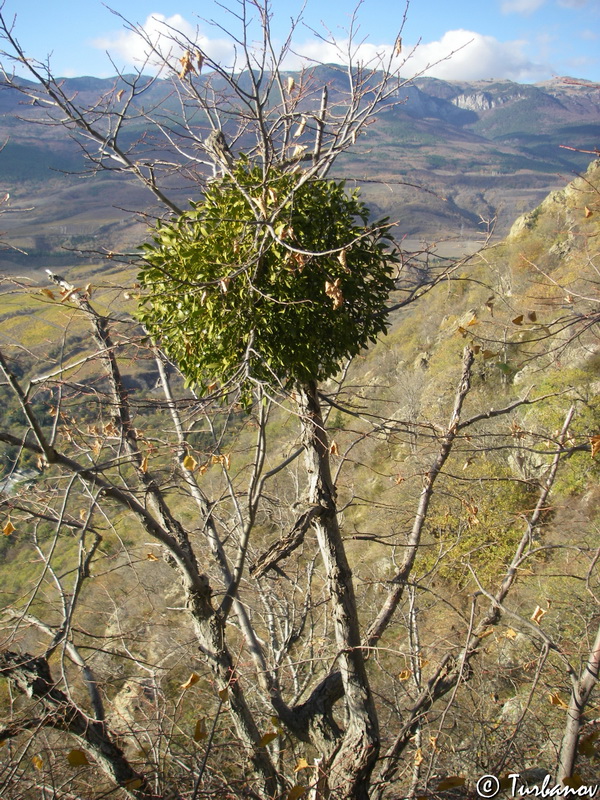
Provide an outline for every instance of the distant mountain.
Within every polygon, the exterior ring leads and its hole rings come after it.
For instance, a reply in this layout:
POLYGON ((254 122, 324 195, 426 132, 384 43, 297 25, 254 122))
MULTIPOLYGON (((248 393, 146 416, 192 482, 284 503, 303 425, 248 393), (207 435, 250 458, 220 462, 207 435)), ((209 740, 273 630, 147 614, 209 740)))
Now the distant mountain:
MULTIPOLYGON (((335 174, 356 181, 375 210, 398 220, 398 235, 413 241, 450 238, 470 241, 482 235, 482 220, 497 219, 497 234, 504 234, 516 215, 539 203, 548 192, 561 187, 588 164, 590 156, 577 150, 592 151, 599 146, 600 86, 565 78, 534 85, 523 85, 504 80, 467 82, 420 78, 401 88, 381 108, 376 124, 357 143, 356 148, 337 163, 335 174)), ((68 246, 79 246, 100 236, 107 249, 139 240, 143 234, 126 211, 150 208, 154 201, 129 179, 100 173, 92 178, 64 173, 82 173, 87 169, 80 150, 58 123, 52 126, 39 124, 47 111, 0 83, 0 140, 6 143, 0 155, 0 193, 10 192, 12 207, 2 221, 5 239, 38 256, 68 246)), ((120 79, 64 78, 64 91, 82 103, 94 103, 117 92, 124 85, 120 79)), ((169 81, 155 80, 136 101, 140 113, 161 105, 168 114, 179 102, 169 81)), ((313 71, 312 83, 328 85, 332 104, 340 101, 346 87, 344 70, 334 66, 320 66, 313 71)), ((129 134, 132 141, 146 132, 142 113, 129 134)), ((17 253, 4 259, 4 271, 25 263, 17 253)))

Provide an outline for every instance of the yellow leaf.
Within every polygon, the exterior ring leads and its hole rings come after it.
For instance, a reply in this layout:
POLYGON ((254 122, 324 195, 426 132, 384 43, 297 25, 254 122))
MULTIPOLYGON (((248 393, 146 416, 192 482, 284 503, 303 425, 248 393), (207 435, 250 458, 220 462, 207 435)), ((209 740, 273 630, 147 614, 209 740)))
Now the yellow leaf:
POLYGON ((150 552, 146 554, 146 558, 147 560, 155 562, 160 560, 154 553, 150 552))
POLYGON ((531 616, 531 620, 535 622, 538 626, 543 617, 547 612, 538 605, 531 616))
POLYGON ((494 628, 492 627, 487 627, 479 636, 480 639, 486 638, 494 632, 494 628))
POLYGON ((339 448, 335 440, 332 440, 331 444, 330 445, 329 451, 331 455, 339 455, 339 448))
POLYGON ((440 781, 437 788, 439 792, 440 791, 459 787, 465 785, 465 778, 458 776, 450 776, 440 781))
POLYGON ((395 485, 399 485, 405 481, 406 479, 400 474, 399 474, 395 476, 394 481, 395 485))
POLYGON ((294 773, 310 767, 309 763, 308 762, 305 758, 301 757, 298 761, 294 769, 294 773))
POLYGON ((79 766, 83 766, 89 764, 86 754, 84 751, 77 749, 73 749, 68 753, 67 758, 69 765, 73 767, 79 766))
POLYGON ((229 284, 231 279, 227 277, 222 279, 219 282, 219 286, 222 293, 225 294, 227 293, 229 284))
POLYGON ((271 731, 264 734, 261 738, 259 742, 259 747, 264 747, 272 741, 277 738, 277 732, 271 731))
POLYGON ((32 757, 32 762, 35 768, 40 771, 43 769, 43 760, 41 756, 40 755, 36 755, 32 757))
POLYGON ((466 329, 464 327, 460 326, 457 329, 457 330, 462 336, 464 338, 466 337, 468 333, 466 329))
POLYGON ((204 56, 199 50, 196 55, 198 73, 200 73, 204 63, 204 56))
POLYGON ((55 295, 54 294, 50 289, 46 288, 42 288, 40 293, 42 293, 49 298, 54 300, 55 299, 55 295))
POLYGON ((328 281, 325 282, 325 294, 332 299, 333 305, 333 309, 336 310, 340 308, 344 301, 343 295, 340 286, 340 280, 338 277, 333 283, 328 281))
POLYGON ((524 316, 521 314, 513 319, 512 322, 513 324, 517 325, 521 325, 523 322, 524 316))
POLYGON ((202 718, 197 721, 195 726, 193 738, 195 742, 201 741, 207 737, 207 733, 206 722, 204 718, 202 718))
POLYGON ((223 703, 227 702, 229 694, 227 689, 229 688, 225 687, 218 691, 218 695, 220 699, 223 703))
POLYGON ((182 67, 179 73, 180 79, 184 79, 190 72, 196 73, 196 70, 192 62, 192 55, 190 51, 186 51, 182 57, 179 60, 182 67))
POLYGON ((467 327, 473 326, 479 324, 479 320, 475 317, 474 317, 467 323, 467 327))
POLYGON ((181 690, 186 690, 192 686, 199 681, 200 677, 196 672, 192 672, 186 682, 180 685, 181 690))
POLYGON ((3 531, 4 535, 8 536, 12 534, 16 529, 9 518, 7 522, 5 524, 3 528, 3 531))
POLYGON ((588 218, 593 215, 593 213, 586 205, 584 209, 585 217, 588 218))
POLYGON ((591 449, 591 453, 592 459, 600 450, 600 435, 596 435, 591 437, 590 438, 591 449))
POLYGON ((198 463, 191 454, 185 456, 182 463, 183 468, 191 472, 195 470, 198 465, 198 463))
POLYGON ((567 710, 568 706, 567 703, 561 698, 558 692, 553 693, 549 694, 549 699, 551 704, 567 710))
POLYGON ((148 456, 144 456, 141 463, 140 468, 141 472, 145 474, 146 472, 147 474, 148 466, 148 456))
POLYGON ((411 676, 412 674, 412 670, 408 669, 404 669, 398 674, 398 678, 400 681, 404 681, 408 680, 411 676))
POLYGON ((122 98, 124 94, 124 89, 122 89, 118 91, 116 97, 118 103, 122 98))
POLYGON ((347 270, 347 256, 346 251, 345 249, 340 251, 338 255, 338 260, 341 266, 346 270, 347 270))
POLYGON ((286 800, 297 800, 305 794, 308 788, 298 784, 289 789, 286 800))
POLYGON ((424 758, 421 748, 417 748, 417 749, 414 756, 414 762, 415 766, 418 766, 423 762, 424 758))
POLYGON ((402 37, 398 36, 395 43, 394 51, 394 55, 398 58, 401 54, 402 50, 402 37))
POLYGON ((290 77, 287 78, 287 89, 288 93, 291 93, 295 87, 295 82, 294 78, 290 76, 290 77))
POLYGON ((504 634, 505 638, 512 640, 516 639, 517 635, 518 635, 516 631, 511 628, 508 628, 505 632, 504 634))

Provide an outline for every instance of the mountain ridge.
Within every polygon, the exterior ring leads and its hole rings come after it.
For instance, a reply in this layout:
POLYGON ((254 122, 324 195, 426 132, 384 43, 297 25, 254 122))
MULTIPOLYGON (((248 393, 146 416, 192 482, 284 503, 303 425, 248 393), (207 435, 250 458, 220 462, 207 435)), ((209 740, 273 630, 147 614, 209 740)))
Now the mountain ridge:
MULTIPOLYGON (((538 204, 548 192, 560 188, 586 166, 597 142, 600 87, 588 82, 560 78, 537 84, 519 84, 508 80, 452 81, 421 77, 399 88, 382 106, 376 122, 336 166, 333 176, 355 182, 376 214, 388 215, 399 224, 399 235, 414 240, 479 239, 482 234, 481 218, 495 221, 498 236, 505 234, 517 215, 538 204)), ((35 237, 46 237, 45 245, 53 252, 73 245, 69 231, 81 236, 78 219, 83 206, 98 220, 97 231, 88 220, 89 247, 101 230, 108 250, 121 246, 123 225, 131 227, 128 244, 144 239, 143 227, 132 227, 133 216, 123 209, 159 214, 150 196, 139 192, 132 179, 111 175, 88 175, 78 146, 66 134, 61 124, 40 125, 47 111, 11 89, 0 81, 0 139, 6 143, 0 158, 0 191, 11 193, 12 207, 2 221, 8 243, 30 253, 35 261, 43 250, 36 246, 35 237)), ((107 78, 83 77, 61 79, 64 93, 82 103, 96 103, 102 98, 115 101, 120 89, 126 86, 127 76, 107 78)), ((167 114, 174 106, 171 81, 148 78, 148 87, 135 102, 141 113, 162 103, 167 114)), ((311 70, 310 79, 315 87, 329 85, 331 103, 341 100, 347 78, 341 68, 324 65, 311 70)), ((148 132, 140 117, 129 135, 131 143, 148 132)), ((185 205, 192 197, 188 188, 179 199, 185 205)))

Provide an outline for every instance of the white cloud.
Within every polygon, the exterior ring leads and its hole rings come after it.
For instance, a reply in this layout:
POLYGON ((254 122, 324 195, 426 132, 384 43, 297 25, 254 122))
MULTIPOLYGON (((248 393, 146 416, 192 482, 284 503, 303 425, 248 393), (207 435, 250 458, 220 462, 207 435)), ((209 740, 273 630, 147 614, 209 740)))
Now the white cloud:
POLYGON ((120 61, 129 66, 142 67, 148 72, 150 68, 155 69, 162 65, 164 59, 173 60, 179 57, 188 40, 199 48, 204 53, 217 62, 225 64, 231 63, 234 57, 234 50, 230 41, 223 39, 211 39, 201 33, 199 29, 188 22, 185 18, 178 14, 167 17, 159 12, 148 15, 146 21, 139 27, 143 30, 144 36, 133 30, 122 30, 94 40, 93 46, 108 51, 114 61, 120 61), (157 51, 160 55, 153 54, 152 50, 157 51))
MULTIPOLYGON (((517 40, 502 43, 494 37, 461 29, 446 32, 438 41, 423 42, 414 50, 406 43, 399 59, 393 58, 394 66, 400 66, 403 77, 421 74, 448 80, 473 80, 491 78, 506 78, 517 81, 531 81, 547 78, 551 69, 530 62, 525 52, 526 42, 517 40), (403 66, 401 59, 407 59, 403 66)), ((145 38, 131 30, 124 30, 96 40, 95 46, 109 51, 114 60, 141 68, 156 67, 157 59, 150 56, 149 42, 172 63, 181 55, 181 51, 186 45, 179 33, 215 61, 225 66, 232 66, 235 55, 231 42, 224 38, 209 38, 179 15, 167 16, 152 13, 141 27, 145 33, 145 38)), ((294 45, 283 66, 291 70, 315 63, 348 63, 349 41, 341 39, 335 44, 316 37, 294 45)), ((388 64, 394 51, 394 43, 378 44, 364 42, 352 47, 352 60, 376 69, 388 64)))
POLYGON ((546 0, 504 0, 501 5, 501 9, 503 13, 516 13, 526 15, 530 15, 545 4, 546 0))
POLYGON ((497 78, 506 78, 517 81, 530 81, 547 76, 549 70, 530 61, 525 52, 526 42, 518 40, 502 42, 491 36, 485 36, 476 32, 461 29, 446 32, 439 41, 424 43, 420 45, 408 63, 409 71, 417 72, 447 80, 471 80, 497 78))
MULTIPOLYGON (((405 45, 402 58, 410 55, 401 71, 404 77, 421 74, 447 80, 472 80, 496 78, 506 78, 516 81, 533 81, 546 78, 552 73, 550 68, 532 63, 525 53, 526 42, 517 40, 503 43, 491 36, 485 36, 476 32, 461 29, 446 32, 439 41, 421 43, 411 54, 411 48, 405 45)), ((323 63, 343 63, 348 42, 339 42, 338 49, 323 41, 313 40, 295 48, 297 55, 323 63)), ((389 59, 393 51, 393 44, 377 45, 366 43, 355 49, 352 59, 377 67, 389 59)), ((299 60, 295 59, 285 66, 291 69, 299 67, 299 60)))

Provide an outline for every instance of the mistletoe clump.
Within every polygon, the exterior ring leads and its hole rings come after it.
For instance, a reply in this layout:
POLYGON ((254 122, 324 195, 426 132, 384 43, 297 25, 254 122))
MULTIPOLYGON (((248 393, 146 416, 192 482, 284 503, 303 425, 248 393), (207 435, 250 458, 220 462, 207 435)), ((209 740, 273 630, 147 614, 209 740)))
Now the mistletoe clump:
POLYGON ((143 245, 141 320, 150 334, 176 362, 189 383, 203 389, 218 382, 222 387, 242 386, 246 394, 256 381, 277 388, 289 383, 324 380, 335 374, 344 358, 355 355, 387 328, 385 305, 393 284, 392 270, 397 257, 392 247, 388 220, 369 226, 367 209, 355 193, 348 193, 343 183, 327 180, 299 181, 298 176, 273 170, 265 177, 262 171, 241 161, 231 175, 210 183, 203 200, 192 205, 191 209, 154 228, 153 242, 143 245))

